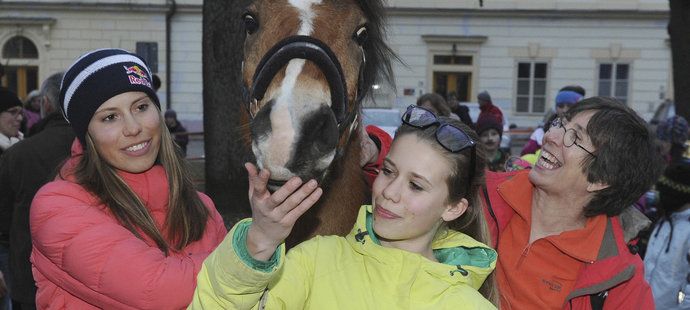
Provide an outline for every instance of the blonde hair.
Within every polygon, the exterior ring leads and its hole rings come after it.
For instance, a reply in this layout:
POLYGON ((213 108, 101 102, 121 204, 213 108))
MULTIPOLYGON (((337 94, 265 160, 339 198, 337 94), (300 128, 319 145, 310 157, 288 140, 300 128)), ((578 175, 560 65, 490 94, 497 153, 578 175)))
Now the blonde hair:
POLYGON ((167 176, 169 189, 167 213, 163 231, 159 230, 143 202, 117 173, 115 169, 98 154, 91 136, 87 133, 84 154, 75 170, 75 174, 77 182, 98 198, 110 210, 120 223, 136 236, 142 238, 138 230, 152 239, 163 252, 168 256, 171 246, 174 251, 179 251, 189 244, 202 238, 210 213, 201 200, 193 185, 189 167, 174 142, 161 117, 159 116, 159 125, 161 134, 160 147, 156 162, 164 168, 167 176))

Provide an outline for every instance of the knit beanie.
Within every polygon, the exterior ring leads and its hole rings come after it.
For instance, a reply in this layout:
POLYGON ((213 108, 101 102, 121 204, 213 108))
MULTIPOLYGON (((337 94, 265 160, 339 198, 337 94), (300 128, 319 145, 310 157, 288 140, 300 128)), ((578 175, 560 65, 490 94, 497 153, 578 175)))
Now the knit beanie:
POLYGON ((92 116, 104 102, 117 95, 128 92, 136 91, 145 92, 160 109, 159 100, 151 85, 151 72, 142 58, 137 55, 121 49, 100 49, 89 52, 77 59, 75 63, 66 71, 63 78, 60 91, 60 102, 63 114, 72 127, 82 144, 85 145, 85 136, 92 116))
POLYGON ((492 102, 490 94, 485 90, 478 94, 477 99, 481 101, 492 102))
POLYGON ((0 87, 0 112, 3 112, 17 106, 21 107, 22 103, 20 99, 18 98, 16 94, 8 89, 0 87))
POLYGON ((557 94, 555 102, 556 106, 563 105, 571 106, 575 104, 580 101, 580 100, 584 97, 578 93, 574 91, 571 91, 567 90, 565 91, 561 91, 557 94))
POLYGON ((487 116, 479 119, 476 124, 476 131, 478 135, 481 135, 481 133, 489 129, 496 129, 501 137, 503 132, 503 127, 501 123, 496 117, 491 116, 487 116))
POLYGON ((690 162, 686 160, 671 164, 660 178, 656 185, 658 191, 663 205, 659 207, 664 208, 667 214, 673 212, 683 205, 690 202, 690 162))
POLYGON ((684 117, 676 115, 669 118, 663 121, 657 126, 657 130, 656 134, 658 139, 674 144, 681 145, 685 143, 688 139, 688 132, 689 128, 687 120, 684 117))

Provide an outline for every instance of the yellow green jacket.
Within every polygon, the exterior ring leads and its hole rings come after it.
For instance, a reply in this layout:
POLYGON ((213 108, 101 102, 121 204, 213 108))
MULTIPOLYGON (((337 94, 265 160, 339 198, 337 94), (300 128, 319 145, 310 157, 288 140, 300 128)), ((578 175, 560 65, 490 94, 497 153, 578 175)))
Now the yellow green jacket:
POLYGON ((245 239, 250 220, 246 219, 237 224, 213 253, 206 259, 198 276, 198 283, 190 309, 455 309, 496 309, 477 290, 495 267, 497 255, 493 249, 460 232, 450 231, 440 233, 431 245, 440 263, 431 261, 418 254, 380 246, 372 230, 371 206, 362 206, 353 230, 345 237, 333 236, 318 236, 295 247, 285 256, 284 246, 280 246, 269 262, 260 262, 252 259, 247 253, 245 239))

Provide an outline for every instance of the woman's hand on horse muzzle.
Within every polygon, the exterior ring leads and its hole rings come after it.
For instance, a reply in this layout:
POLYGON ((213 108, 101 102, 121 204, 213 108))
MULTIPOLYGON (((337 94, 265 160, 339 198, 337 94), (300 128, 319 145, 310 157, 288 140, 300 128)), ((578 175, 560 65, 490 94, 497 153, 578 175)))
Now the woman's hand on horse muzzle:
POLYGON ((272 194, 267 187, 271 172, 264 170, 258 171, 257 167, 250 163, 245 163, 249 180, 249 198, 251 206, 253 220, 247 235, 247 249, 253 258, 262 261, 268 261, 278 247, 290 233, 297 219, 316 203, 321 196, 323 192, 314 179, 304 184, 299 177, 293 177, 272 194))

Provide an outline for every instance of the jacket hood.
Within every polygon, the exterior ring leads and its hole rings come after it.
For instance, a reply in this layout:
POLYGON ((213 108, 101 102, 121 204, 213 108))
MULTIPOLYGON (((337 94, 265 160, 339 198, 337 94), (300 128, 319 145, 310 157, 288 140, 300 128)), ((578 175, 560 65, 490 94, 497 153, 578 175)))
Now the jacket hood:
POLYGON ((479 289, 490 273, 494 270, 497 259, 497 252, 486 245, 461 232, 448 230, 438 233, 432 243, 434 254, 439 262, 432 262, 418 254, 381 246, 373 230, 372 205, 365 205, 360 208, 356 223, 346 238, 354 250, 364 255, 375 257, 385 263, 395 264, 410 257, 416 257, 427 261, 422 267, 427 272, 450 283, 463 283, 469 285, 475 289, 479 289))

